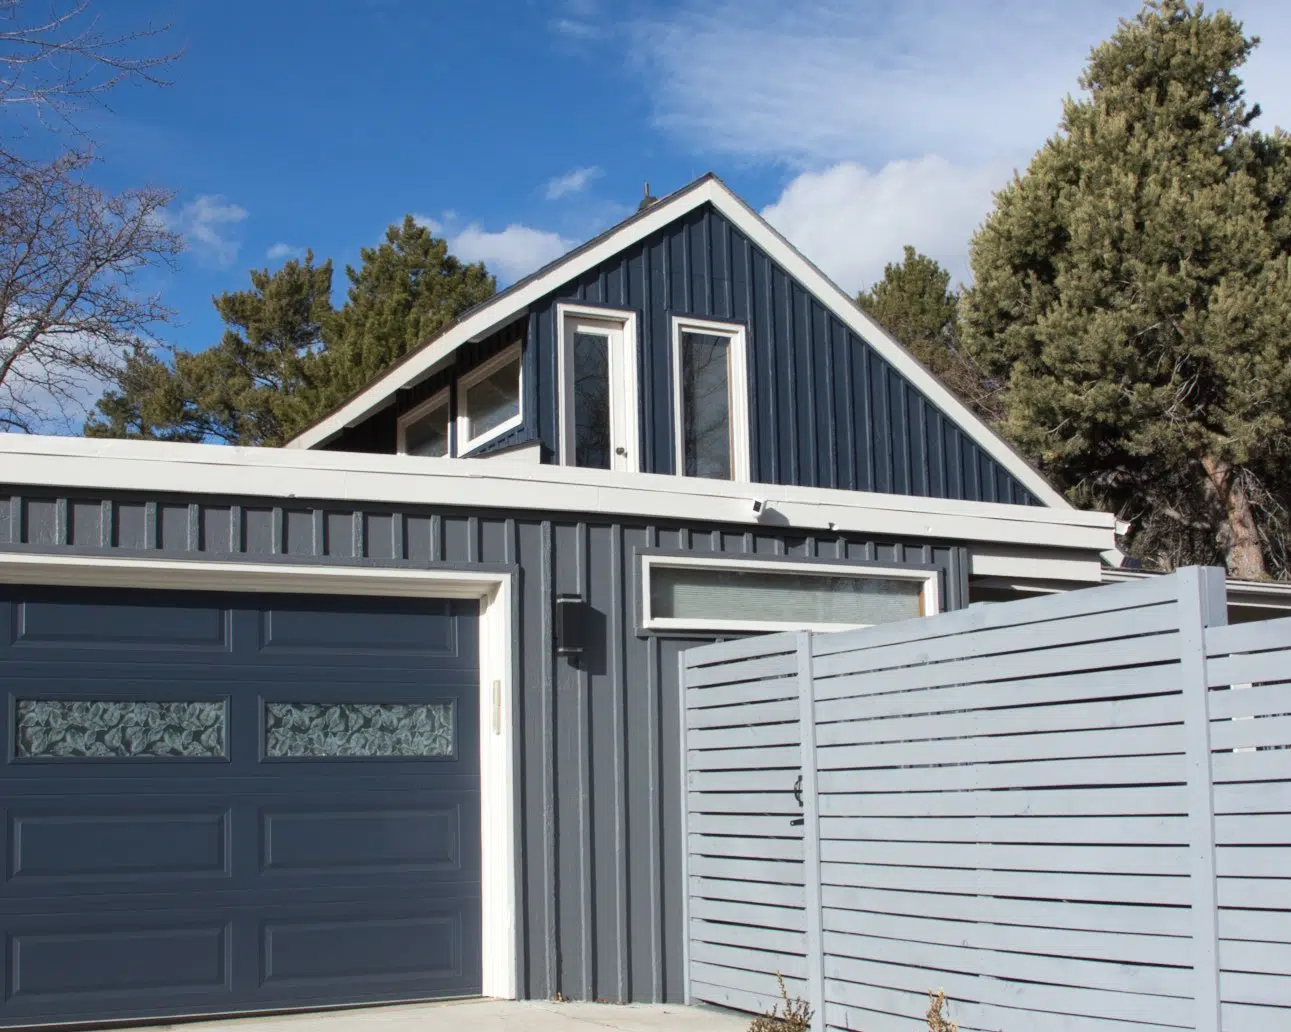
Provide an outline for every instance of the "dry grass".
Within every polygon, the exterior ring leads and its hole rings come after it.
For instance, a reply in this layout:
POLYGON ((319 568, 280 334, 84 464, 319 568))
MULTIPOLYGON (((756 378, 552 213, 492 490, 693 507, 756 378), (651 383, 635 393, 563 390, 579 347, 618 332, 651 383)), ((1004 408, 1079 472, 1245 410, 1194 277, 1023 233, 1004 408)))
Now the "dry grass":
MULTIPOLYGON (((750 1025, 748 1032, 809 1032, 812 1013, 807 1002, 799 998, 791 999, 788 995, 782 976, 776 975, 782 1002, 769 1012, 754 1019, 750 1025)), ((925 1016, 929 1032, 959 1032, 959 1025, 949 1018, 949 1005, 944 989, 928 990, 929 1005, 925 1016)))
POLYGON ((790 1000, 782 976, 777 976, 782 1002, 768 1013, 755 1018, 749 1026, 749 1032, 806 1032, 810 1029, 811 1011, 807 1002, 799 998, 790 1000))
POLYGON ((959 1032, 959 1026, 949 1018, 948 1005, 945 991, 941 989, 928 991, 929 1005, 926 1016, 929 1032, 959 1032))

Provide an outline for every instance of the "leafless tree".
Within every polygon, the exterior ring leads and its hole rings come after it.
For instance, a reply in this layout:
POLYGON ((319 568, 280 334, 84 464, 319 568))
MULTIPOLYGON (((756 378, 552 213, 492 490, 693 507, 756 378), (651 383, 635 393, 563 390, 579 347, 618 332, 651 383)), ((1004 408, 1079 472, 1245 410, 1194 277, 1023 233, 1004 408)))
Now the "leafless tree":
POLYGON ((165 212, 173 194, 153 186, 107 194, 92 183, 93 148, 75 116, 126 78, 163 85, 159 73, 177 54, 139 54, 139 49, 167 30, 163 27, 117 34, 103 32, 88 0, 41 2, 34 0, 0 0, 0 429, 33 431, 60 419, 64 426, 121 367, 127 352, 154 342, 157 329, 172 315, 156 295, 143 290, 139 274, 153 265, 170 262, 182 248, 182 239, 167 227, 165 212), (69 131, 49 159, 48 138, 32 131, 35 127, 69 131))

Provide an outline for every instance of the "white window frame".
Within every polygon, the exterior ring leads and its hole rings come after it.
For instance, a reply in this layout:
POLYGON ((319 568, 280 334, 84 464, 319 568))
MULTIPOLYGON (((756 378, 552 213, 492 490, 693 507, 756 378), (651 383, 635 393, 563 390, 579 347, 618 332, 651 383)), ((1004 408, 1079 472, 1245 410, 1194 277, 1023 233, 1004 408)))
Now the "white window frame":
POLYGON ((675 470, 678 476, 684 475, 684 452, 681 353, 683 334, 690 333, 727 337, 730 342, 729 387, 732 482, 751 482, 751 451, 748 386, 747 332, 745 325, 675 315, 672 320, 672 339, 673 425, 675 470))
MULTIPOLYGON (((450 400, 450 387, 445 387, 398 418, 397 425, 397 453, 403 455, 408 454, 406 446, 408 428, 441 407, 448 409, 450 400)), ((454 453, 453 444, 455 433, 451 411, 444 413, 447 435, 447 445, 445 457, 452 457, 454 453)))
POLYGON ((597 329, 604 329, 611 335, 609 361, 612 447, 625 446, 626 455, 611 454, 611 469, 621 472, 640 472, 641 435, 640 430, 638 375, 639 348, 636 313, 632 311, 600 308, 591 306, 563 303, 556 305, 559 400, 559 463, 568 466, 575 466, 572 391, 573 363, 570 354, 575 336, 566 329, 570 322, 591 324, 597 329), (619 421, 626 446, 617 441, 614 432, 616 382, 622 391, 619 421), (620 334, 621 345, 616 356, 613 334, 620 334))
POLYGON ((522 343, 518 341, 459 377, 457 385, 456 455, 461 456, 523 424, 525 414, 524 409, 525 377, 523 364, 522 343), (466 392, 474 385, 513 361, 518 361, 520 366, 517 384, 518 394, 518 413, 496 427, 474 438, 468 438, 469 416, 466 404, 466 392))
POLYGON ((823 632, 851 630, 872 625, 866 624, 756 620, 746 619, 703 619, 684 617, 656 617, 651 610, 651 583, 653 570, 661 568, 697 567, 726 572, 779 572, 827 577, 844 576, 857 579, 906 580, 922 583, 922 607, 924 617, 940 613, 939 569, 891 567, 852 564, 686 556, 642 555, 641 606, 642 629, 649 631, 736 631, 769 632, 804 630, 823 632))

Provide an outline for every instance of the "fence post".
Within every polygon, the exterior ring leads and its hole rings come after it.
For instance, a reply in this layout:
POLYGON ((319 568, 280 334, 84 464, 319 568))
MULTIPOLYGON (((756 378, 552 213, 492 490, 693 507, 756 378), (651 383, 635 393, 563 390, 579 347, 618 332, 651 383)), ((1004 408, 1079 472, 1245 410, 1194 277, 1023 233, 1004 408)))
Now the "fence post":
POLYGON ((819 800, 817 779, 816 724, 814 701, 814 682, 811 632, 800 632, 797 636, 797 671, 800 706, 800 731, 803 808, 804 815, 803 838, 806 943, 805 950, 808 1002, 812 1009, 811 1032, 824 1032, 823 918, 821 892, 819 800))
POLYGON ((1221 1032, 1214 802, 1208 686, 1206 666, 1205 627, 1226 624, 1226 581, 1223 569, 1190 567, 1177 571, 1180 667, 1184 724, 1189 831, 1196 1032, 1221 1032))

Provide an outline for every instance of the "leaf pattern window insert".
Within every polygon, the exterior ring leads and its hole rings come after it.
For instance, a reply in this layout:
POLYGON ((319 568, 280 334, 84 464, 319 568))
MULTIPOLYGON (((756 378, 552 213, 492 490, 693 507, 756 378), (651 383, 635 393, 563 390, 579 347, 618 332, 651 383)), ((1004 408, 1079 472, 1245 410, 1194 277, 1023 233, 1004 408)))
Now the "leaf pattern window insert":
POLYGON ((94 759, 151 758, 213 759, 226 757, 226 706, 223 700, 187 701, 75 699, 18 699, 15 706, 16 756, 23 758, 94 759))
POLYGON ((452 701, 414 704, 286 702, 268 702, 265 706, 265 755, 271 758, 318 758, 341 757, 378 758, 451 758, 455 757, 455 707, 452 701))

